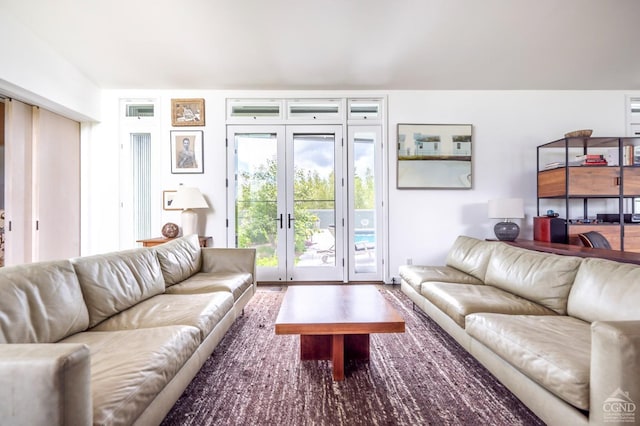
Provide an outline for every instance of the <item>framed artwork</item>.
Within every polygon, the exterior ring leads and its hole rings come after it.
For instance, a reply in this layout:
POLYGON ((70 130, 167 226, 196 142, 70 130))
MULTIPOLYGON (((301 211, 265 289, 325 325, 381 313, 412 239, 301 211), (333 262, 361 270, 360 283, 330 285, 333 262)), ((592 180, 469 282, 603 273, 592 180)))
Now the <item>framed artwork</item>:
POLYGON ((175 195, 177 191, 175 190, 164 190, 163 193, 163 210, 180 210, 182 209, 172 207, 172 205, 175 195))
POLYGON ((171 165, 171 172, 175 174, 198 173, 203 173, 203 131, 170 131, 171 165))
POLYGON ((398 124, 397 131, 397 189, 472 189, 472 125, 468 124, 398 124))
POLYGON ((200 98, 196 98, 194 99, 172 99, 171 102, 172 126, 178 127, 181 126, 205 126, 205 106, 204 99, 200 98))

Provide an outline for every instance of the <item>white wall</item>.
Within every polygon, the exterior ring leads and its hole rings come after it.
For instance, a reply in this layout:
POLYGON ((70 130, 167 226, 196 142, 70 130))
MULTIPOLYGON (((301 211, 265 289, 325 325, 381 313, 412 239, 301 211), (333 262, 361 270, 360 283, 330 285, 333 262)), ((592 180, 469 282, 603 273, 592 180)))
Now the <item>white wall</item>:
POLYGON ((90 178, 93 184, 89 191, 92 195, 91 211, 87 212, 96 225, 87 230, 87 254, 104 252, 136 245, 135 241, 120 241, 118 230, 120 226, 120 195, 118 191, 120 147, 119 108, 120 99, 155 99, 158 107, 155 113, 161 117, 156 132, 157 137, 152 136, 154 165, 157 169, 159 181, 154 183, 153 193, 157 196, 152 205, 158 207, 157 216, 153 218, 152 229, 160 237, 162 225, 167 222, 180 223, 180 211, 162 211, 162 190, 176 190, 179 185, 196 186, 202 191, 210 206, 209 210, 199 211, 199 220, 205 235, 214 236, 214 246, 226 246, 226 191, 225 187, 226 171, 225 130, 225 95, 215 91, 181 92, 163 91, 104 91, 102 108, 106 112, 101 123, 95 126, 91 144, 92 150, 90 172, 90 178), (170 130, 203 130, 204 174, 171 174, 170 130), (205 98, 206 127, 171 128, 171 98, 205 98))
MULTIPOLYGON (((561 137, 566 131, 592 127, 595 136, 622 136, 626 134, 625 92, 613 91, 393 91, 383 93, 388 95, 389 201, 389 270, 391 276, 397 276, 397 268, 409 258, 415 263, 442 264, 447 251, 456 236, 463 234, 481 238, 492 238, 495 221, 487 218, 487 199, 500 197, 521 197, 525 199, 526 218, 521 221, 521 237, 532 238, 532 218, 536 213, 536 146, 561 137), (473 124, 473 190, 396 190, 396 129, 398 123, 473 124)), ((234 92, 201 90, 192 92, 152 91, 109 91, 104 93, 104 119, 94 132, 91 143, 92 154, 90 159, 92 208, 87 212, 93 225, 87 236, 91 253, 118 249, 117 233, 119 212, 117 186, 114 182, 118 156, 118 138, 117 119, 119 98, 157 98, 160 102, 160 177, 157 206, 161 205, 161 190, 177 188, 179 183, 198 186, 214 208, 206 214, 206 235, 214 236, 215 246, 226 246, 225 181, 226 174, 225 145, 225 97, 272 97, 379 96, 382 92, 234 92), (206 107, 206 126, 204 130, 204 175, 171 175, 169 154, 170 98, 204 97, 206 107)), ((178 211, 162 211, 155 226, 159 236, 162 224, 169 221, 180 223, 178 211)))
POLYGON ((37 38, 16 20, 11 18, 10 13, 0 5, 0 93, 33 105, 37 105, 64 116, 79 121, 100 120, 100 89, 61 56, 49 49, 43 41, 37 38))
MULTIPOLYGON (((399 190, 390 187, 390 272, 395 275, 399 266, 411 258, 414 264, 443 264, 448 249, 457 235, 463 234, 480 238, 494 238, 493 227, 497 220, 487 219, 487 200, 491 198, 512 197, 524 197, 526 218, 520 221, 522 238, 533 239, 532 219, 536 214, 536 146, 560 138, 568 131, 586 128, 594 129, 594 136, 624 136, 626 132, 625 93, 611 91, 422 91, 392 92, 389 96, 389 118, 390 142, 394 141, 394 129, 398 123, 469 123, 473 125, 473 190, 399 190)), ((395 182, 395 154, 392 148, 390 170, 392 186, 395 182)))

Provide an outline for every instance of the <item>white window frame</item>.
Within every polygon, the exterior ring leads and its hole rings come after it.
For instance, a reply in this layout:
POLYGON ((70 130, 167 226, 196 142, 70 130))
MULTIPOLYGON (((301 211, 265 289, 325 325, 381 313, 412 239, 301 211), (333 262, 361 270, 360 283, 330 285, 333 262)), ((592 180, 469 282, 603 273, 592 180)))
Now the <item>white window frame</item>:
MULTIPOLYGON (((151 183, 152 206, 160 206, 162 202, 162 192, 160 187, 162 159, 162 147, 160 135, 159 112, 159 102, 155 99, 120 99, 119 130, 120 165, 119 182, 120 206, 119 247, 125 249, 138 247, 134 233, 134 225, 132 220, 133 212, 133 198, 130 135, 136 133, 150 133, 151 141, 150 179, 151 183), (128 104, 146 104, 154 104, 154 117, 126 117, 126 109, 128 104)), ((151 229, 160 229, 161 215, 161 208, 151 208, 151 229)))

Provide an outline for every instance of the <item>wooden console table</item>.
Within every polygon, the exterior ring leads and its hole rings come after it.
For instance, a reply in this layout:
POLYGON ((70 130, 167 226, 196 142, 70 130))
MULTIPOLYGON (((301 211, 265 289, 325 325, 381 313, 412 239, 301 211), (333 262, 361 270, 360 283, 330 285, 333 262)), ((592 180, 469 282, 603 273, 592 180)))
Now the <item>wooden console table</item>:
MULTIPOLYGON (((152 247, 161 244, 165 243, 172 240, 172 238, 158 237, 156 238, 144 239, 138 240, 135 242, 142 243, 143 247, 152 247)), ((213 244, 212 237, 208 236, 199 236, 199 241, 200 247, 211 247, 213 244)))
POLYGON ((582 246, 529 240, 518 240, 506 243, 519 247, 532 250, 557 254, 584 257, 591 257, 602 258, 627 263, 640 264, 640 253, 622 251, 597 248, 591 248, 582 246))

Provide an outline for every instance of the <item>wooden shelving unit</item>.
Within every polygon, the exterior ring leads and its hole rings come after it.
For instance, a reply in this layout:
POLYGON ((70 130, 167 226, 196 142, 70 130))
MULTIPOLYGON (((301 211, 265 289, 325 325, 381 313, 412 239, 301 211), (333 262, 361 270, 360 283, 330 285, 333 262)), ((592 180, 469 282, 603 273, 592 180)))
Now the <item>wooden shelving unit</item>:
POLYGON ((545 214, 547 210, 554 210, 567 220, 567 244, 579 244, 578 234, 590 231, 598 231, 608 239, 613 249, 627 251, 640 252, 640 223, 630 222, 631 214, 640 213, 640 160, 640 137, 580 137, 578 138, 564 138, 538 146, 537 151, 537 207, 539 216, 545 214), (606 164, 585 165, 583 158, 587 156, 600 155, 608 162, 606 164), (607 221, 597 221, 598 214, 606 214, 607 221))

